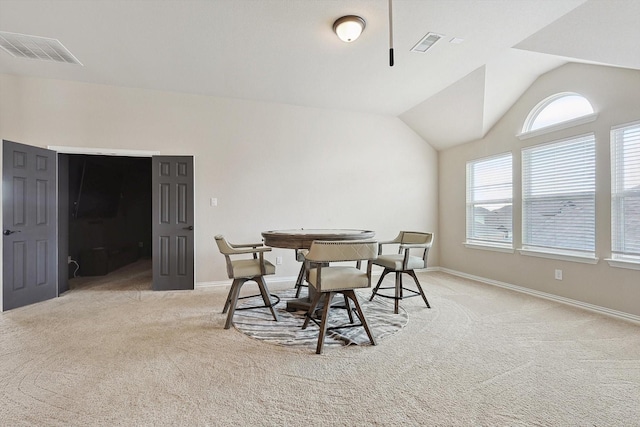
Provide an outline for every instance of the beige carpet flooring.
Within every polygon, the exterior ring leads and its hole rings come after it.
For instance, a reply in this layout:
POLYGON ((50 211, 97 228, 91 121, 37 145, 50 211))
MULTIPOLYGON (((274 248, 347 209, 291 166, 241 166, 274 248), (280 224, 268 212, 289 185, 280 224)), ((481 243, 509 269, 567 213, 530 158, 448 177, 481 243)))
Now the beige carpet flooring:
MULTIPOLYGON (((59 298, 0 314, 0 425, 8 426, 438 426, 640 426, 640 325, 439 273, 419 273, 433 309, 427 309, 417 297, 402 303, 409 316, 406 327, 380 341, 378 346, 363 345, 327 348, 322 356, 310 349, 277 345, 251 338, 236 329, 223 330, 225 316, 221 314, 228 287, 172 292, 149 291, 149 272, 136 265, 123 268, 122 275, 81 283, 59 298)), ((290 288, 290 284, 271 285, 271 292, 290 288)))

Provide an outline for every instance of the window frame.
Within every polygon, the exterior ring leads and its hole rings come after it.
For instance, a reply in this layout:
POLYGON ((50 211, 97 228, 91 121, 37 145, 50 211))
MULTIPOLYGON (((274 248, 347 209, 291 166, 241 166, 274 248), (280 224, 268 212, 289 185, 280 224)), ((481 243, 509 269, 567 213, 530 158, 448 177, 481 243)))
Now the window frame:
MULTIPOLYGON (((552 141, 527 147, 521 150, 521 166, 522 192, 521 197, 522 211, 521 246, 519 250, 520 254, 588 263, 595 263, 599 260, 596 256, 596 136, 594 131, 585 134, 577 135, 567 138, 552 141), (532 169, 527 156, 535 151, 555 145, 560 149, 572 143, 576 143, 587 137, 592 145, 589 150, 592 157, 592 191, 580 191, 556 193, 534 196, 528 196, 531 192, 527 185, 531 184, 531 178, 526 174, 532 169), (529 240, 532 232, 531 227, 535 225, 531 221, 528 215, 529 210, 527 206, 545 199, 550 201, 567 199, 592 201, 593 218, 592 229, 593 240, 591 243, 594 250, 587 250, 575 247, 571 248, 553 247, 553 245, 542 245, 529 240)), ((554 204, 550 203, 549 208, 554 208, 554 204)), ((547 177, 537 177, 544 181, 547 177)), ((552 173, 546 175, 553 177, 552 173)), ((544 163, 537 166, 543 167, 544 163)))
MULTIPOLYGON (((624 180, 624 169, 617 166, 620 162, 625 163, 624 139, 622 134, 625 130, 636 129, 640 135, 640 121, 636 121, 611 127, 610 136, 611 164, 611 258, 606 259, 610 266, 640 270, 640 253, 630 253, 625 251, 622 243, 617 243, 620 238, 624 239, 628 233, 623 215, 624 211, 620 209, 624 204, 624 201, 629 198, 640 197, 640 185, 638 189, 625 189, 624 180)), ((640 139, 637 139, 638 149, 640 151, 640 139)), ((632 158, 636 161, 640 161, 640 158, 632 158)), ((628 166, 636 166, 635 162, 628 166)))
POLYGON ((467 161, 466 166, 465 211, 465 239, 464 246, 468 248, 489 250, 514 253, 513 228, 513 152, 507 152, 481 158, 467 161), (510 186, 510 197, 506 198, 502 197, 476 200, 471 200, 470 195, 479 187, 472 183, 473 179, 472 169, 482 164, 499 160, 507 160, 507 157, 510 180, 508 185, 510 186), (503 204, 512 206, 511 217, 511 230, 508 230, 509 238, 508 242, 490 239, 484 239, 477 236, 470 228, 470 224, 475 222, 475 209, 477 205, 487 205, 490 204, 503 204))
POLYGON ((590 101, 584 96, 575 92, 561 92, 550 96, 541 101, 530 111, 525 120, 522 129, 520 133, 516 135, 520 140, 536 137, 541 135, 576 126, 592 122, 596 120, 598 116, 590 101), (562 121, 543 127, 531 130, 531 128, 540 114, 548 107, 555 102, 565 97, 577 96, 585 100, 591 107, 592 113, 576 117, 562 121))

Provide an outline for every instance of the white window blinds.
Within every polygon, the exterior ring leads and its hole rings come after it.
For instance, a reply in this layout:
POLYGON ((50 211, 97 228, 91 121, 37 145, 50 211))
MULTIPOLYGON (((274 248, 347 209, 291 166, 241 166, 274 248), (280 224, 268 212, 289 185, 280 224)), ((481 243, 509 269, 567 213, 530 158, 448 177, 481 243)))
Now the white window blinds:
POLYGON ((557 142, 532 147, 522 150, 523 208, 523 248, 553 253, 567 253, 582 256, 595 256, 595 134, 590 134, 557 142))
POLYGON ((611 129, 611 162, 612 184, 612 252, 613 258, 628 258, 640 260, 640 122, 611 129))
POLYGON ((512 154, 508 153, 494 157, 467 162, 467 193, 466 197, 467 215, 466 237, 468 243, 506 246, 511 247, 512 239, 512 154))

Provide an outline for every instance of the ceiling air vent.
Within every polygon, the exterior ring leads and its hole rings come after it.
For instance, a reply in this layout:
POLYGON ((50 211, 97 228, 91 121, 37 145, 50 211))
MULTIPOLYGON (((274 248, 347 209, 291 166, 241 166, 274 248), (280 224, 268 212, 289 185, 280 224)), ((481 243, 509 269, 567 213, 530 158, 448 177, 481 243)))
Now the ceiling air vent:
POLYGON ((80 61, 56 39, 6 32, 0 31, 0 47, 10 54, 15 57, 58 62, 82 65, 80 61))
POLYGON ((411 49, 411 51, 420 53, 424 53, 432 47, 439 40, 445 36, 443 35, 429 32, 411 49))

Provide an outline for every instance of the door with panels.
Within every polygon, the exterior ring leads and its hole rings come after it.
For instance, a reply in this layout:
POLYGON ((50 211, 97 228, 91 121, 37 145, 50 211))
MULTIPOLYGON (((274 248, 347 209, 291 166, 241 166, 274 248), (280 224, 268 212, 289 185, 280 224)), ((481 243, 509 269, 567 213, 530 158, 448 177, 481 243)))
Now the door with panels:
POLYGON ((3 310, 7 310, 57 297, 57 213, 56 188, 57 168, 55 151, 3 140, 3 310))
POLYGON ((192 156, 153 156, 152 178, 153 193, 153 290, 177 290, 194 289, 194 160, 192 156))

